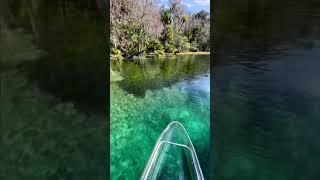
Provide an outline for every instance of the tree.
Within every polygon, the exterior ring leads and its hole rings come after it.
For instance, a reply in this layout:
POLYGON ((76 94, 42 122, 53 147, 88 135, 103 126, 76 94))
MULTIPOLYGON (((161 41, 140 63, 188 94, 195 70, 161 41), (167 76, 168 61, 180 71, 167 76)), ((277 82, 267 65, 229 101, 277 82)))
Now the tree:
POLYGON ((156 51, 152 46, 153 41, 160 40, 166 52, 175 52, 176 50, 180 51, 189 49, 191 43, 197 42, 197 46, 201 49, 208 47, 207 42, 209 38, 209 14, 205 11, 201 11, 196 14, 185 14, 183 7, 182 0, 169 0, 167 7, 163 6, 160 8, 154 5, 155 0, 111 0, 111 10, 110 14, 111 22, 111 26, 110 43, 115 52, 121 51, 121 53, 116 53, 129 56, 142 54, 151 50, 156 51), (199 43, 205 43, 202 45, 199 43))
POLYGON ((201 11, 196 13, 190 16, 188 21, 186 22, 184 30, 184 34, 188 37, 191 44, 193 50, 204 51, 209 51, 210 49, 210 14, 203 10, 201 11))
POLYGON ((110 42, 112 48, 116 48, 120 50, 126 55, 131 55, 144 52, 148 43, 149 37, 160 37, 162 32, 161 17, 158 8, 154 5, 153 0, 112 0, 111 5, 111 10, 110 14, 111 22, 111 27, 110 42))
POLYGON ((184 12, 182 5, 182 0, 169 0, 169 10, 172 15, 172 19, 173 27, 177 31, 183 22, 183 18, 184 12))

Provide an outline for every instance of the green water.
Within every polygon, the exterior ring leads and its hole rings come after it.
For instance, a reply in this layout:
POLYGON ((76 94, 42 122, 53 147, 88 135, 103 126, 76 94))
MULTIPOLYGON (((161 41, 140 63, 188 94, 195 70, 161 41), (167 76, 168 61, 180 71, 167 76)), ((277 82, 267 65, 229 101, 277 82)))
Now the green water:
POLYGON ((113 63, 112 66, 111 88, 111 120, 110 124, 111 170, 111 175, 112 179, 137 179, 140 177, 158 137, 162 131, 171 121, 178 120, 185 126, 194 144, 204 174, 207 178, 209 168, 207 162, 209 155, 210 127, 210 67, 210 63, 209 56, 180 56, 163 59, 151 59, 134 62, 113 63), (118 81, 114 80, 118 76, 118 81))
POLYGON ((103 18, 97 17, 97 10, 84 1, 60 1, 46 1, 42 0, 26 1, 10 1, 6 0, 0 2, 0 145, 0 179, 18 180, 23 179, 41 180, 46 179, 51 180, 67 180, 107 179, 106 171, 107 157, 107 139, 105 135, 107 124, 105 119, 106 115, 103 108, 107 94, 105 84, 107 80, 103 78, 107 72, 104 51, 105 46, 104 32, 105 28, 103 18))

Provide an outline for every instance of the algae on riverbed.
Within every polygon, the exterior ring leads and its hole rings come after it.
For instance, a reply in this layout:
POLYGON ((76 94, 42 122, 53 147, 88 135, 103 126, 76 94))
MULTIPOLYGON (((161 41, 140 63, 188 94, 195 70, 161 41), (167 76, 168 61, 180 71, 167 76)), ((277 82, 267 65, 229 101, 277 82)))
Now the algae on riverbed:
MULTIPOLYGON (((140 176, 158 137, 164 128, 171 122, 175 120, 180 121, 187 129, 193 142, 205 175, 207 175, 209 167, 207 160, 209 156, 210 120, 210 99, 209 92, 201 88, 199 82, 209 86, 208 68, 198 64, 197 68, 188 70, 170 75, 163 79, 160 79, 159 75, 173 67, 176 58, 169 63, 159 69, 156 61, 149 60, 149 65, 141 66, 135 66, 133 62, 128 62, 128 67, 121 69, 128 79, 123 79, 122 82, 110 83, 111 89, 110 117, 111 117, 110 125, 111 167, 111 175, 112 179, 126 178, 130 177, 137 180, 140 176), (148 84, 139 84, 133 82, 139 82, 152 72, 156 72, 149 81, 148 84), (131 93, 130 88, 140 88, 137 94, 131 93), (166 83, 164 81, 170 82, 170 78, 181 79, 176 82, 166 83), (156 89, 150 90, 153 83, 156 89), (122 88, 122 86, 127 87, 128 91, 122 88), (133 74, 142 76, 132 77, 133 74), (143 95, 139 92, 144 92, 143 95), (190 74, 194 73, 192 77, 190 74), (188 80, 184 79, 186 76, 188 80)), ((180 59, 180 63, 178 67, 185 66, 184 62, 190 62, 190 57, 183 57, 186 59, 180 59)), ((194 63, 201 63, 201 55, 200 59, 192 61, 194 63)))
POLYGON ((6 29, 6 32, 2 34, 3 40, 0 47, 1 57, 1 61, 5 66, 1 66, 0 103, 0 130, 1 134, 0 143, 0 179, 78 179, 82 179, 99 178, 106 179, 105 166, 107 160, 106 155, 105 139, 102 135, 106 128, 105 116, 103 112, 85 112, 79 109, 76 103, 71 101, 63 102, 60 98, 43 91, 27 76, 28 68, 24 62, 32 62, 37 60, 43 55, 43 51, 39 50, 32 42, 32 38, 25 31, 6 29))

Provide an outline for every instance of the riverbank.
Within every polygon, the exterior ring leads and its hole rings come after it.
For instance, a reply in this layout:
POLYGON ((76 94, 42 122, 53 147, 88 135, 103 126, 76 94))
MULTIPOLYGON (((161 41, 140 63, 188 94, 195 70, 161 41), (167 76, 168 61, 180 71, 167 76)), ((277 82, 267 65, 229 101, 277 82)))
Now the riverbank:
POLYGON ((182 52, 181 53, 177 53, 174 55, 210 55, 210 52, 182 52))
MULTIPOLYGON (((171 53, 167 53, 163 56, 158 56, 163 58, 164 57, 170 56, 183 55, 210 55, 210 52, 206 52, 202 51, 204 52, 187 52, 171 53)), ((147 55, 146 55, 138 57, 139 56, 130 59, 126 58, 121 58, 125 60, 140 59, 145 59, 150 57, 154 57, 158 55, 153 54, 149 54, 147 55)), ((110 59, 113 60, 118 60, 119 58, 112 55, 110 55, 110 59)))

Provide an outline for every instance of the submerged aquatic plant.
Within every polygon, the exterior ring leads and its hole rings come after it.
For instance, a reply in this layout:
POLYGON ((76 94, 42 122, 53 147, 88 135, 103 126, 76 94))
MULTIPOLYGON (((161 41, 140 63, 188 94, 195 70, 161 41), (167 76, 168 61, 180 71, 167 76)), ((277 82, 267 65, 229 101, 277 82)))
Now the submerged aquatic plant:
POLYGON ((209 135, 209 106, 210 100, 206 97, 198 100, 198 106, 189 103, 190 97, 189 93, 184 92, 177 86, 153 91, 147 90, 143 97, 138 97, 125 91, 116 83, 111 83, 111 117, 110 128, 111 132, 110 136, 111 156, 111 173, 113 179, 128 177, 139 178, 155 143, 157 138, 169 122, 177 120, 183 123, 189 132, 201 157, 202 163, 204 158, 208 155, 209 135))

